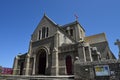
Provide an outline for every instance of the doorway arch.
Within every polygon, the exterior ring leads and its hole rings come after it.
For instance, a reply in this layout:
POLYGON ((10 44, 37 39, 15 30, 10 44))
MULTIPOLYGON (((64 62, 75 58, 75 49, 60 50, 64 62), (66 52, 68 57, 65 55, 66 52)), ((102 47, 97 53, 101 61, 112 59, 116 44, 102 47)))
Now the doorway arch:
POLYGON ((41 49, 38 53, 38 57, 37 55, 38 59, 38 63, 36 64, 38 64, 37 68, 38 72, 38 75, 45 75, 46 69, 46 51, 43 49, 41 49))
POLYGON ((66 69, 67 75, 72 75, 72 58, 69 54, 67 57, 66 55, 66 69))

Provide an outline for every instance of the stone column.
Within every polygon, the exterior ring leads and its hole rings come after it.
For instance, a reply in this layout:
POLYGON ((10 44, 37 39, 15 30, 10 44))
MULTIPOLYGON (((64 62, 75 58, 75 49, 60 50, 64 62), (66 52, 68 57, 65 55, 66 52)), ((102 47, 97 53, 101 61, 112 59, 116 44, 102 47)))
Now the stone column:
POLYGON ((33 70, 32 74, 35 75, 35 64, 36 60, 36 56, 35 54, 34 59, 33 70))
POLYGON ((82 51, 83 49, 84 60, 86 63, 86 57, 85 52, 85 48, 83 46, 82 51))
MULTIPOLYGON (((76 41, 79 41, 79 34, 78 34, 78 31, 79 30, 77 25, 75 26, 75 39, 76 41)), ((77 24, 77 23, 76 23, 77 24)))
POLYGON ((54 37, 54 47, 52 55, 52 67, 51 74, 53 75, 57 75, 55 76, 59 75, 59 68, 58 55, 58 37, 59 33, 57 32, 54 37))
POLYGON ((57 49, 54 49, 52 55, 52 75, 58 75, 59 74, 59 70, 58 59, 58 53, 57 49))
POLYGON ((87 48, 85 50, 86 60, 88 61, 92 61, 92 56, 90 47, 89 43, 84 43, 84 47, 87 48))
POLYGON ((19 59, 18 55, 17 55, 14 60, 13 73, 13 75, 18 75, 19 71, 18 66, 18 59, 19 59))
MULTIPOLYGON (((26 56, 26 66, 25 71, 25 75, 29 75, 30 73, 30 56, 32 53, 32 39, 29 44, 29 48, 28 52, 26 56)), ((31 69, 31 71, 32 71, 32 70, 31 69)))
POLYGON ((30 67, 30 55, 28 53, 26 58, 27 58, 26 64, 26 68, 25 75, 29 75, 30 70, 29 65, 30 67))
POLYGON ((77 31, 76 29, 77 33, 78 34, 76 34, 78 39, 76 40, 79 41, 82 39, 82 35, 80 31, 80 27, 77 21, 76 23, 77 31))
POLYGON ((90 61, 93 61, 92 57, 91 48, 89 46, 89 51, 90 57, 90 61))
POLYGON ((78 55, 81 62, 86 62, 86 58, 85 51, 83 44, 79 43, 78 48, 78 55))

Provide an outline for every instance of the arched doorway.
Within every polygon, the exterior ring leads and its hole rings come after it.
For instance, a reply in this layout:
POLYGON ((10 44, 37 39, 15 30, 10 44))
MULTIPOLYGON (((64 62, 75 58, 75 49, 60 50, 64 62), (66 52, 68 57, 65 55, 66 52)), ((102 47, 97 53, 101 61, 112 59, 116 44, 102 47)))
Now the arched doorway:
POLYGON ((38 54, 39 54, 38 57, 38 74, 41 75, 45 75, 46 65, 46 51, 43 49, 41 49, 38 54))
POLYGON ((66 58, 66 71, 68 75, 72 75, 72 59, 70 55, 69 54, 66 58))

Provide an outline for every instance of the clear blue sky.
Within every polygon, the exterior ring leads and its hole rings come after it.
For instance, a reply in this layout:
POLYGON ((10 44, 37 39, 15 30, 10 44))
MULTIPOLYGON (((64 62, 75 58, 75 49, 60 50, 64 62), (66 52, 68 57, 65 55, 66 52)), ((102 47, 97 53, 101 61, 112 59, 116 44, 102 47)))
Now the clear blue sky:
POLYGON ((58 24, 62 25, 73 21, 75 20, 74 14, 77 14, 79 17, 79 21, 86 31, 86 36, 92 35, 104 32, 106 33, 107 39, 108 40, 111 51, 117 56, 118 54, 118 48, 114 44, 117 38, 120 39, 120 0, 0 0, 0 65, 2 65, 4 67, 12 67, 14 58, 18 53, 26 53, 28 50, 29 42, 32 34, 34 30, 37 26, 41 19, 44 13, 45 13, 54 21, 58 24))

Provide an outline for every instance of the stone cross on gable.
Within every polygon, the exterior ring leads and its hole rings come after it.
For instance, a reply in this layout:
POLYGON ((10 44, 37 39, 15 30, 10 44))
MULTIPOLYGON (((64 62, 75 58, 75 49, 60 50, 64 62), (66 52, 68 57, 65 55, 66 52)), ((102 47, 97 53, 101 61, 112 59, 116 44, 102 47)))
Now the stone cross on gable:
POLYGON ((77 22, 78 21, 78 17, 75 13, 74 15, 77 22))
POLYGON ((119 60, 120 58, 120 42, 118 38, 115 43, 116 46, 117 44, 119 51, 119 60))

